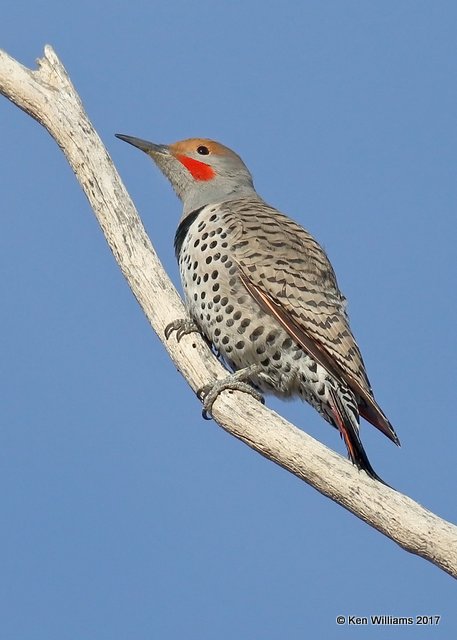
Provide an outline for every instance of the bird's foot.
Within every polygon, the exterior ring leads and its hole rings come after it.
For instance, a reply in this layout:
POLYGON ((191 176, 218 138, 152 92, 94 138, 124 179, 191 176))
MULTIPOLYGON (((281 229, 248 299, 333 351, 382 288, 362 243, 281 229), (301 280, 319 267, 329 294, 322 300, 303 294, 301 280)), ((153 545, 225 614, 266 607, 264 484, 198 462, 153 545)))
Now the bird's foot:
POLYGON ((264 399, 261 393, 245 380, 254 374, 258 372, 259 368, 257 365, 252 365, 229 375, 225 378, 214 383, 210 383, 200 388, 197 392, 197 397, 202 401, 203 405, 202 415, 204 419, 211 420, 211 413, 213 405, 220 393, 226 390, 235 390, 244 392, 249 394, 264 405, 264 399))
POLYGON ((184 319, 178 319, 173 321, 166 326, 164 332, 165 337, 168 341, 173 332, 176 332, 176 338, 177 342, 180 342, 181 338, 185 335, 195 332, 200 333, 199 328, 193 320, 188 318, 184 319))

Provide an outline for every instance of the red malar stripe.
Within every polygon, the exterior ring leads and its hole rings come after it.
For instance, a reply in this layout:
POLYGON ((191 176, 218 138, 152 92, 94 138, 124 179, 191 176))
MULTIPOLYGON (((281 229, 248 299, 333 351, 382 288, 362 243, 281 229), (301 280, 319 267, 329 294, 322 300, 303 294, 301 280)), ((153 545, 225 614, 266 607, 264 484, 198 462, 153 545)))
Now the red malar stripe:
POLYGON ((193 177, 197 180, 206 181, 211 180, 215 175, 215 171, 208 165, 202 162, 193 159, 183 155, 177 155, 176 157, 178 161, 182 163, 189 171, 193 177))

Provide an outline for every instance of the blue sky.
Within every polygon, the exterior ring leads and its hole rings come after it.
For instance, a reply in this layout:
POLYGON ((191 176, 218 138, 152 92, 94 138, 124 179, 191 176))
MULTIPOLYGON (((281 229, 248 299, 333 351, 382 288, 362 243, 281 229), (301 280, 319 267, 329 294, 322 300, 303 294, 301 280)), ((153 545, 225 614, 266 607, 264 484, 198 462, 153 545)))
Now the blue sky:
MULTIPOLYGON (((2 233, 0 237, 1 334, 0 401, 0 635, 7 640, 196 638, 200 639, 327 637, 455 637, 457 630, 453 579, 422 559, 410 555, 357 519, 200 417, 200 405, 167 357, 120 274, 82 192, 57 145, 39 125, 2 98, 0 102, 2 233), (440 627, 405 631, 369 626, 362 632, 334 623, 337 615, 442 615, 440 627)), ((168 184, 146 157, 113 137, 116 131, 164 143, 191 136, 215 137, 240 153, 252 171, 260 194, 309 229, 327 249, 349 302, 349 313, 378 399, 397 430, 403 446, 399 450, 365 423, 361 433, 374 468, 391 484, 448 520, 457 521, 455 464, 456 296, 455 278, 456 208, 456 6, 454 2, 390 1, 217 2, 80 2, 72 5, 51 0, 46 3, 7 3, 2 9, 0 46, 29 67, 50 42, 67 68, 89 114, 126 183, 168 272, 179 283, 172 242, 181 207, 168 184)), ((306 405, 269 400, 269 405, 344 456, 344 448, 335 431, 306 405)))

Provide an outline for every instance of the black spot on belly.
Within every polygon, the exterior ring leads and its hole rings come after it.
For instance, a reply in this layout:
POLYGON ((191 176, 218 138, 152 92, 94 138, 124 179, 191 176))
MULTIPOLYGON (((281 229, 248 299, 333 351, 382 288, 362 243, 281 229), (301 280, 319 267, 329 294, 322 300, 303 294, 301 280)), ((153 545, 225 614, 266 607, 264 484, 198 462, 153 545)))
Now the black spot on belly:
POLYGON ((264 332, 264 328, 263 326, 259 326, 250 334, 249 338, 250 336, 251 341, 256 341, 264 332))

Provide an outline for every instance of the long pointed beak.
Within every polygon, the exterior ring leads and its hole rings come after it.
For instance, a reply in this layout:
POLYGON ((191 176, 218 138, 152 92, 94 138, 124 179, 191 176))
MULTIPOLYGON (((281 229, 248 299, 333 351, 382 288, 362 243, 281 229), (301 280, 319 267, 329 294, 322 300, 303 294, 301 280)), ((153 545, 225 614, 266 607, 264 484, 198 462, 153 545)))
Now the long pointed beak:
POLYGON ((116 137, 138 148, 149 155, 153 155, 160 154, 169 155, 170 153, 169 148, 165 145, 161 145, 157 144, 141 139, 121 134, 115 134, 116 137))

